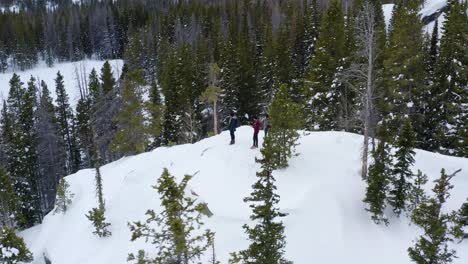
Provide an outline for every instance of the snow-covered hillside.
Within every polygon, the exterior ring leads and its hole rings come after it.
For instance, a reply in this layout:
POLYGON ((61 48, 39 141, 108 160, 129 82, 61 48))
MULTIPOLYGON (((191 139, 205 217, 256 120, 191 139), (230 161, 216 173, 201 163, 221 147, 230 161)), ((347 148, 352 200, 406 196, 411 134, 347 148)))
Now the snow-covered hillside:
MULTIPOLYGON (((229 253, 246 247, 248 243, 241 227, 248 219, 250 211, 242 199, 250 194, 258 166, 254 161, 260 150, 250 150, 252 129, 248 127, 241 127, 237 133, 238 143, 232 147, 228 145, 229 135, 225 133, 191 145, 185 145, 157 149, 151 152, 125 158, 102 167, 108 220, 111 224, 112 237, 101 239, 92 234, 92 225, 84 215, 97 204, 94 192, 94 171, 89 169, 67 177, 75 196, 71 208, 65 215, 47 215, 43 224, 23 232, 26 242, 35 255, 37 263, 42 263, 42 253, 46 251, 54 264, 125 264, 127 254, 142 249, 151 249, 151 245, 141 242, 130 242, 130 233, 127 226, 128 221, 143 220, 146 209, 153 208, 158 212, 160 208, 157 193, 152 188, 165 166, 180 179, 186 174, 196 174, 188 187, 207 202, 214 216, 206 222, 216 233, 216 246, 217 254, 223 264, 227 263, 229 253)), ((359 173, 359 157, 362 141, 362 136, 340 132, 315 132, 303 136, 297 149, 299 155, 292 158, 289 168, 275 172, 281 199, 280 206, 283 211, 290 214, 285 219, 287 242, 287 257, 296 264, 322 263, 327 264, 401 264, 410 263, 406 250, 421 231, 415 226, 410 226, 407 219, 392 219, 388 227, 373 224, 362 202, 365 189, 359 173)), ((460 167, 463 171, 452 180, 455 185, 447 205, 451 209, 458 209, 468 195, 468 159, 450 157, 417 150, 415 169, 420 169, 431 177, 427 189, 433 188, 432 180, 438 177, 441 168, 446 168, 449 173, 460 167)), ((460 257, 453 262, 459 264, 468 263, 468 241, 455 246, 460 257)))
MULTIPOLYGON (((65 87, 70 98, 70 103, 74 106, 80 96, 76 71, 81 75, 85 72, 86 79, 93 68, 99 73, 101 68, 105 61, 95 60, 85 60, 76 62, 57 63, 52 67, 48 67, 42 62, 38 67, 25 71, 15 71, 20 77, 22 82, 26 85, 32 75, 37 80, 44 80, 51 91, 53 97, 55 97, 55 80, 58 70, 64 77, 65 87)), ((7 100, 9 89, 9 82, 13 74, 14 73, 10 70, 5 73, 0 73, 0 106, 2 103, 3 99, 7 100)), ((121 72, 123 64, 123 60, 111 60, 109 62, 112 66, 115 77, 118 77, 121 72)))

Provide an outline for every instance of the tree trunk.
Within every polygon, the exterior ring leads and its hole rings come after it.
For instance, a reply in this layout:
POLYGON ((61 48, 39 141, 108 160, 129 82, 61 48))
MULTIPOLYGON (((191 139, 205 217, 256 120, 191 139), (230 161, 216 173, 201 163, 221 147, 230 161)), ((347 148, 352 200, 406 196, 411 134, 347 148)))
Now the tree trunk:
POLYGON ((214 120, 214 134, 217 135, 218 135, 219 131, 218 130, 218 121, 217 104, 217 99, 215 99, 214 102, 214 112, 213 116, 214 120))

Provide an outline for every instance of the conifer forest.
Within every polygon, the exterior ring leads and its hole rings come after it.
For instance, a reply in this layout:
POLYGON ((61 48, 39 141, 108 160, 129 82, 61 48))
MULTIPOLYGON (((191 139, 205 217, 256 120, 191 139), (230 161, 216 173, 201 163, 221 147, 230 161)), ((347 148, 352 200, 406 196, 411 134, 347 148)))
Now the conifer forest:
POLYGON ((280 264, 341 263, 424 264, 468 263, 468 0, 0 0, 0 263, 68 264, 93 263, 184 264, 201 263, 280 264), (327 258, 320 255, 326 246, 324 236, 333 238, 338 245, 327 258), (389 251, 391 255, 363 254, 376 248, 389 251), (82 253, 81 257, 60 248, 65 244, 82 253), (54 76, 46 76, 39 69, 53 69, 54 76), (93 68, 84 68, 86 62, 95 61, 93 68), (376 245, 384 239, 391 246, 376 245), (73 65, 73 70, 64 69, 66 64, 73 65), (332 232, 318 232, 314 227, 332 232))

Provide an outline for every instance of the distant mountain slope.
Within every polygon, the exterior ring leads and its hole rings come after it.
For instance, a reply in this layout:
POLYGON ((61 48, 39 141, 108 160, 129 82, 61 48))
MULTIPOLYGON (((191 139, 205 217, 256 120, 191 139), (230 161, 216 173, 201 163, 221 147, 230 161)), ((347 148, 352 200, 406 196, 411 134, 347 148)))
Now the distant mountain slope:
MULTIPOLYGON (((128 221, 143 220, 145 211, 150 208, 160 211, 159 201, 156 191, 151 188, 165 167, 180 179, 185 174, 196 174, 188 187, 207 202, 214 216, 206 222, 216 233, 216 252, 222 264, 227 264, 229 253, 246 247, 248 242, 241 226, 249 221, 250 208, 242 200, 249 195, 258 167, 254 160, 260 151, 250 149, 252 129, 248 127, 240 127, 237 133, 238 142, 233 146, 228 145, 229 137, 227 133, 206 139, 192 145, 182 145, 169 148, 159 148, 151 152, 125 158, 102 167, 108 220, 111 224, 112 237, 103 240, 92 235, 92 227, 84 214, 97 204, 94 192, 94 171, 88 168, 68 177, 74 197, 70 210, 64 215, 48 214, 43 224, 22 233, 36 257, 36 264, 42 264, 42 254, 46 251, 54 264, 124 264, 128 253, 143 249, 151 250, 152 245, 141 242, 130 242, 130 233, 127 226, 128 221)), ((365 188, 359 174, 362 137, 354 134, 338 132, 316 132, 302 137, 297 150, 299 155, 292 159, 289 168, 275 172, 278 183, 278 191, 281 196, 280 208, 289 215, 285 219, 287 242, 287 257, 296 264, 320 263, 325 264, 410 264, 406 251, 421 231, 414 226, 409 226, 407 218, 397 219, 392 218, 388 227, 375 225, 364 208, 363 199, 365 188)), ((449 173, 460 167, 463 171, 452 180, 455 185, 447 205, 450 209, 459 208, 467 195, 468 185, 468 159, 450 157, 417 150, 414 170, 421 169, 431 178, 426 189, 432 188, 434 179, 439 176, 440 169, 445 167, 449 173)), ((454 246, 458 251, 458 257, 453 264, 468 264, 468 241, 454 246)))

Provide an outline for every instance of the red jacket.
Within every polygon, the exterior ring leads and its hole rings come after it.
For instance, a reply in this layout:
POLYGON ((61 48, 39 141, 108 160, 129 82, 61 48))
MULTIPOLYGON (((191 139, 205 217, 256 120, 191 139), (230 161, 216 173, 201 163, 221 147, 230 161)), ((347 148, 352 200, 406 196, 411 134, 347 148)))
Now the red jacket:
POLYGON ((258 119, 254 122, 253 126, 254 130, 254 133, 259 133, 261 124, 260 125, 260 121, 258 119))

